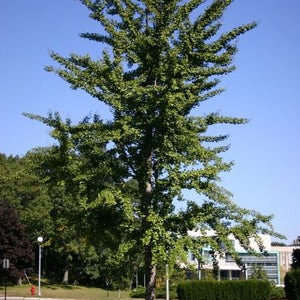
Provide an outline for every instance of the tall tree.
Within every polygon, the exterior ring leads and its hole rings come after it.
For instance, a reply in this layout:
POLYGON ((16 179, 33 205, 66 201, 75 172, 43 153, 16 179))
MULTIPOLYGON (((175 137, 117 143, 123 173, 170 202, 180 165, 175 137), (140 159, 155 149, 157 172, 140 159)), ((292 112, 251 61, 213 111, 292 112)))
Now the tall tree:
MULTIPOLYGON (((240 208, 231 200, 231 194, 219 185, 220 173, 230 171, 233 162, 223 161, 222 154, 230 148, 224 143, 228 135, 210 136, 208 129, 217 124, 244 124, 248 120, 211 113, 196 116, 192 115, 201 103, 224 91, 218 85, 220 76, 228 74, 234 70, 232 62, 237 49, 236 38, 257 26, 255 22, 237 27, 227 32, 221 31, 221 19, 226 9, 234 0, 190 0, 186 1, 174 0, 80 0, 91 12, 90 17, 102 24, 105 34, 91 33, 80 34, 84 38, 107 45, 100 60, 93 60, 89 55, 81 56, 73 54, 67 59, 54 52, 50 55, 60 67, 46 67, 48 71, 56 73, 75 89, 83 89, 93 97, 109 106, 113 114, 113 120, 109 122, 100 122, 93 132, 102 140, 106 153, 122 163, 123 170, 121 178, 124 184, 131 180, 137 183, 137 201, 130 201, 121 184, 105 186, 95 199, 84 199, 87 209, 96 208, 105 203, 126 208, 126 227, 128 235, 119 247, 124 252, 138 245, 144 256, 146 271, 147 286, 146 300, 155 299, 156 264, 159 258, 166 261, 188 249, 194 251, 200 260, 199 248, 208 242, 217 252, 226 249, 233 251, 228 235, 232 233, 245 248, 249 248, 249 237, 255 237, 260 244, 257 232, 274 233, 270 221, 272 216, 264 216, 257 212, 240 208), (186 209, 176 213, 174 199, 186 202, 186 209), (197 230, 203 234, 202 238, 194 238, 188 234, 190 230, 197 230), (194 191, 199 195, 189 199, 184 190, 194 191), (206 236, 206 231, 214 229, 215 235, 206 236)), ((64 132, 67 141, 74 130, 68 123, 57 125, 55 117, 44 118, 28 115, 56 128, 53 132, 64 132)), ((82 132, 90 133, 90 126, 86 124, 86 129, 81 128, 82 132)))

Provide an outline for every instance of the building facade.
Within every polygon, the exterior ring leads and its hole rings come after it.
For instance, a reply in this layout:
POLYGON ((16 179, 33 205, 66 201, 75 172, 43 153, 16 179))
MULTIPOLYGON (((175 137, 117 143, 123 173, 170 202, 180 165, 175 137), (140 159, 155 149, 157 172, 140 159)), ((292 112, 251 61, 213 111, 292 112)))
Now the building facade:
MULTIPOLYGON (((241 263, 238 265, 230 253, 224 253, 221 255, 217 255, 215 260, 217 261, 218 269, 218 277, 220 280, 227 279, 233 280, 246 279, 250 278, 259 270, 267 276, 268 280, 273 282, 276 284, 281 284, 280 273, 280 268, 279 251, 271 248, 271 239, 269 235, 259 235, 263 244, 264 250, 261 252, 254 239, 250 239, 250 244, 255 253, 256 254, 251 254, 244 249, 236 239, 232 236, 229 237, 239 258, 241 263)), ((203 259, 201 264, 197 261, 194 255, 190 254, 189 257, 189 263, 195 266, 197 270, 199 279, 202 278, 206 271, 207 270, 214 270, 213 255, 212 250, 208 247, 201 250, 203 259)))
POLYGON ((300 246, 272 246, 270 250, 275 251, 279 253, 279 261, 280 273, 281 283, 283 283, 284 277, 287 272, 291 269, 292 259, 292 254, 294 249, 300 249, 300 246))

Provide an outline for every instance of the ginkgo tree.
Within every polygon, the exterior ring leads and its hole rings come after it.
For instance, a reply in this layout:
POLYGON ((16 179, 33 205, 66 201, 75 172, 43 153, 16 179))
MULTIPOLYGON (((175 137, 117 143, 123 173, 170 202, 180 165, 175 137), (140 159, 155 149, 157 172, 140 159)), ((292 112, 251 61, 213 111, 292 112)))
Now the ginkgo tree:
MULTIPOLYGON (((201 261, 200 247, 209 244, 216 251, 233 251, 228 235, 232 233, 245 248, 249 249, 249 238, 254 236, 259 244, 258 232, 274 234, 270 216, 265 216, 255 211, 243 209, 232 201, 232 195, 220 185, 220 173, 230 171, 233 162, 226 162, 222 154, 230 148, 226 144, 227 135, 212 135, 207 131, 212 125, 233 124, 245 124, 247 120, 237 117, 229 117, 213 112, 201 112, 201 104, 224 91, 219 85, 220 77, 234 71, 233 59, 237 49, 237 37, 257 26, 255 22, 240 26, 226 32, 222 28, 222 15, 234 0, 216 0, 212 1, 198 0, 80 0, 90 11, 90 17, 99 22, 103 30, 99 33, 82 33, 81 37, 98 43, 103 52, 101 58, 97 60, 88 55, 84 56, 73 54, 66 58, 54 52, 50 55, 57 65, 46 67, 47 71, 55 73, 71 85, 72 89, 81 89, 108 106, 112 113, 112 121, 98 121, 92 132, 101 140, 109 157, 119 161, 122 171, 117 184, 105 185, 96 197, 83 197, 79 203, 88 211, 104 204, 116 205, 125 210, 127 238, 122 241, 117 252, 124 253, 138 247, 143 256, 146 270, 146 300, 155 299, 156 264, 158 260, 179 260, 178 256, 189 250, 194 252, 201 261), (123 190, 128 182, 136 182, 135 201, 123 190), (196 229, 202 234, 202 238, 194 238, 188 233, 196 229), (184 202, 183 210, 177 211, 174 200, 184 202), (206 235, 207 230, 212 230, 216 233, 210 237, 206 235), (194 191, 192 200, 184 191, 194 191)), ((42 117, 28 115, 56 128, 55 133, 63 128, 70 140, 78 127, 63 122, 56 116, 42 117)), ((88 139, 92 123, 80 124, 83 136, 88 139)), ((70 142, 69 150, 75 145, 70 142)))

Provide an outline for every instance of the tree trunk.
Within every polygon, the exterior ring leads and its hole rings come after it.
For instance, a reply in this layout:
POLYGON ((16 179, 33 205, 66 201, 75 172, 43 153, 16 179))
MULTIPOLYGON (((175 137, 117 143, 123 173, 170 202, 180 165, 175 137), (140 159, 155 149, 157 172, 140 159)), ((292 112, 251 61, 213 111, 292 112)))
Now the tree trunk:
POLYGON ((63 278, 63 284, 68 284, 68 280, 69 276, 67 275, 69 275, 69 271, 67 270, 65 270, 63 278))
MULTIPOLYGON (((155 300, 156 274, 156 266, 153 262, 153 247, 150 241, 150 244, 146 246, 145 253, 146 282, 146 295, 145 300, 155 300)), ((146 172, 145 176, 147 179, 145 187, 145 203, 144 212, 146 216, 153 210, 153 176, 152 178, 153 172, 153 156, 152 149, 147 148, 145 152, 147 157, 146 162, 146 172)), ((147 217, 144 220, 144 229, 148 231, 150 227, 151 229, 151 224, 148 224, 147 217)), ((152 129, 150 129, 147 134, 147 141, 152 141, 152 129)))
POLYGON ((155 266, 152 262, 152 255, 151 246, 148 246, 147 250, 146 251, 145 263, 146 269, 146 295, 145 300, 153 300, 155 299, 155 295, 156 275, 156 264, 155 266))
POLYGON ((22 278, 18 278, 17 282, 17 286, 22 286, 22 278))
POLYGON ((63 284, 68 284, 69 276, 69 262, 67 258, 65 261, 64 275, 63 278, 63 284))

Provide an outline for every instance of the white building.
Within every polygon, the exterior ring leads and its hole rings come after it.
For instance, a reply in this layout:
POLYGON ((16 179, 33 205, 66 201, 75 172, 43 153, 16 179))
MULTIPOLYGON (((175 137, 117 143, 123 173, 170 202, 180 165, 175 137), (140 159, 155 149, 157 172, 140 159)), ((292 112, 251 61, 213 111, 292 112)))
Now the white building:
POLYGON ((277 251, 279 254, 279 259, 280 275, 282 283, 285 275, 291 268, 292 260, 292 254, 294 249, 300 249, 300 246, 272 246, 271 249, 273 251, 277 251))
MULTIPOLYGON (((250 278, 255 268, 259 268, 265 271, 269 280, 277 284, 280 284, 279 258, 279 252, 271 248, 271 237, 268 235, 259 235, 263 245, 264 250, 260 251, 259 247, 253 238, 250 239, 250 247, 257 253, 254 255, 249 253, 240 245, 239 241, 232 236, 229 237, 242 263, 241 267, 238 265, 229 253, 225 253, 221 256, 217 256, 219 271, 219 279, 229 279, 234 280, 250 278)), ((198 269, 198 277, 202 277, 203 270, 213 270, 213 256, 211 248, 207 247, 200 250, 203 258, 201 266, 193 254, 189 254, 189 263, 193 265, 194 264, 196 269, 198 269)), ((201 236, 198 232, 190 232, 190 235, 196 237, 201 236)), ((213 235, 213 233, 209 231, 208 235, 213 235)))

